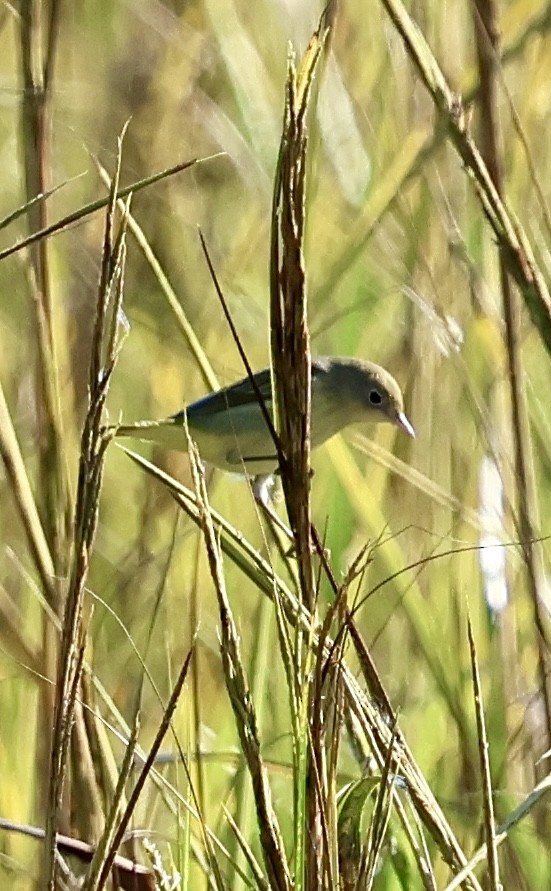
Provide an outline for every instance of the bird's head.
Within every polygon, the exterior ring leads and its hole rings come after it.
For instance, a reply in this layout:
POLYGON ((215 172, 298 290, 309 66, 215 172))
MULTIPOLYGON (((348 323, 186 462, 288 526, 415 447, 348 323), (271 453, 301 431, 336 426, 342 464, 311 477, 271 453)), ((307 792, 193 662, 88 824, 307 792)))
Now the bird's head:
MULTIPOLYGON (((414 430, 404 411, 404 402, 401 389, 394 377, 378 364, 352 358, 333 358, 317 360, 326 384, 338 398, 344 416, 348 418, 347 423, 367 422, 374 423, 387 421, 399 427, 411 437, 415 436, 414 430)), ((316 372, 313 366, 313 377, 316 372)))

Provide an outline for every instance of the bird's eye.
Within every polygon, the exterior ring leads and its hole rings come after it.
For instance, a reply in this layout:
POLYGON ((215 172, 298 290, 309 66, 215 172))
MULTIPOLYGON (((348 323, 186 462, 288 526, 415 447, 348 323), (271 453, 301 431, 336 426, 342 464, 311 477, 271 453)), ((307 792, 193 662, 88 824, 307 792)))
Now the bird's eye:
POLYGON ((381 405, 382 401, 382 396, 378 390, 373 389, 369 393, 369 401, 371 405, 376 406, 381 405))

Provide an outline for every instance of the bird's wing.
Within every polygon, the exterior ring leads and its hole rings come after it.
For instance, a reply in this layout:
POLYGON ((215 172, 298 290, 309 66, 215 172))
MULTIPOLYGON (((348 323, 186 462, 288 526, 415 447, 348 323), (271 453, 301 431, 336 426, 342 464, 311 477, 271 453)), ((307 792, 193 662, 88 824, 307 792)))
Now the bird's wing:
MULTIPOLYGON (((186 410, 172 416, 176 422, 182 420, 185 412, 190 420, 199 419, 203 417, 211 417, 215 414, 226 411, 232 408, 258 403, 257 394, 248 377, 232 385, 202 398, 188 406, 186 410)), ((270 369, 265 369, 254 374, 255 381, 263 398, 267 403, 271 403, 272 395, 270 369)))
MULTIPOLYGON (((271 464, 276 472, 278 459, 277 452, 272 442, 266 450, 266 432, 264 427, 256 443, 247 436, 247 442, 244 437, 240 448, 233 448, 226 453, 226 460, 228 464, 237 466, 245 463, 249 473, 257 475, 266 473, 271 464)), ((248 379, 247 379, 207 399, 223 397, 224 401, 219 410, 225 409, 228 405, 233 407, 249 404, 258 404, 258 399, 248 379)), ((267 369, 254 375, 263 397, 270 405, 272 397, 270 370, 267 369)), ((311 367, 312 381, 323 378, 327 373, 327 360, 312 360, 311 367)), ((202 400, 194 406, 200 405, 207 400, 202 400)))
MULTIPOLYGON (((254 404, 258 404, 258 397, 249 377, 247 377, 234 384, 201 398, 187 407, 187 415, 191 420, 214 415, 232 408, 254 404)), ((270 404, 272 400, 272 384, 270 368, 266 368, 254 374, 254 379, 261 394, 266 403, 270 404)), ((311 368, 312 380, 324 376, 327 372, 325 359, 312 360, 311 368)), ((176 423, 181 422, 185 412, 182 411, 171 417, 176 423)))

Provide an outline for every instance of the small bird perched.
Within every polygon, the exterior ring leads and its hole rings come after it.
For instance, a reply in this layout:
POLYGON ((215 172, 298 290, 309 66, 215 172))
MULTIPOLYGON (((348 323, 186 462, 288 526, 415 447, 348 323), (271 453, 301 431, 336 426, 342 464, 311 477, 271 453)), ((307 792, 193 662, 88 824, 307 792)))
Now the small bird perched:
MULTIPOLYGON (((280 528, 287 529, 269 504, 269 488, 278 463, 276 449, 251 380, 247 377, 237 383, 206 396, 174 415, 159 421, 146 421, 111 428, 116 435, 152 441, 170 449, 186 450, 187 444, 184 427, 186 416, 189 433, 197 445, 201 459, 225 471, 245 474, 253 479, 253 492, 256 500, 280 528)), ((414 430, 405 413, 402 393, 396 380, 383 368, 377 364, 353 358, 323 357, 311 361, 311 449, 316 448, 349 425, 360 422, 369 423, 390 422, 414 438, 414 430)), ((254 379, 268 410, 272 415, 272 381, 270 368, 255 373, 254 379)))

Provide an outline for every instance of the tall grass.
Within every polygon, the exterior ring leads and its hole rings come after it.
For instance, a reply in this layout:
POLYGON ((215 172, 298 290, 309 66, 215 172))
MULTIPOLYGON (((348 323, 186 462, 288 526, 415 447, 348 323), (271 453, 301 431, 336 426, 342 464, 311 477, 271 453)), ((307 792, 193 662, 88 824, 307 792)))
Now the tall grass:
POLYGON ((467 4, 331 3, 324 12, 313 4, 221 2, 69 5, 31 0, 0 15, 0 45, 5 87, 2 129, 0 418, 2 565, 0 584, 0 875, 6 888, 73 887, 78 874, 86 887, 180 888, 545 888, 550 884, 547 752, 551 749, 548 562, 551 501, 547 496, 551 456, 548 166, 550 12, 535 0, 467 4), (242 348, 253 369, 273 362, 279 406, 284 503, 296 539, 292 555, 258 514, 246 482, 203 470, 193 456, 111 444, 102 424, 164 415, 245 372, 216 289, 222 293, 242 348), (369 357, 399 377, 418 438, 408 443, 391 429, 353 431, 308 456, 308 352, 369 357), (288 40, 297 49, 294 66, 288 64, 288 40))

